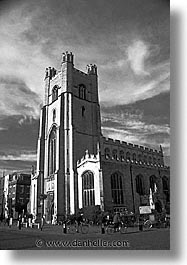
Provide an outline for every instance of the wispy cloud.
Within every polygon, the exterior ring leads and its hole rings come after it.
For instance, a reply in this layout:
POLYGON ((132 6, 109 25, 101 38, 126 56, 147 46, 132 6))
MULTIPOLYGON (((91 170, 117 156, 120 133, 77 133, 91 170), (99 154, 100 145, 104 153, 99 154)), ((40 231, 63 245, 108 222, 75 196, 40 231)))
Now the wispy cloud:
POLYGON ((118 67, 118 73, 116 72, 116 77, 113 72, 111 74, 113 77, 113 81, 112 85, 102 81, 100 81, 101 92, 100 96, 102 104, 106 105, 127 104, 153 97, 161 93, 166 92, 170 90, 170 66, 169 61, 163 62, 156 65, 149 66, 149 70, 148 75, 143 74, 136 78, 132 77, 131 73, 127 66, 127 61, 124 61, 123 66, 118 67))
POLYGON ((103 125, 102 128, 107 134, 109 137, 110 132, 114 133, 114 132, 120 135, 120 140, 127 138, 130 135, 136 135, 137 137, 137 141, 140 141, 140 138, 144 137, 151 135, 162 134, 169 135, 170 133, 170 128, 168 124, 163 125, 147 124, 144 122, 137 120, 136 119, 132 120, 132 116, 128 117, 126 117, 126 119, 122 121, 122 120, 118 118, 118 115, 113 113, 113 115, 115 122, 115 127, 112 126, 112 119, 111 122, 111 127, 103 125))
POLYGON ((0 109, 1 115, 21 115, 31 117, 36 119, 39 115, 39 105, 41 101, 40 100, 35 92, 32 92, 22 79, 19 79, 15 77, 6 76, 5 74, 4 78, 0 78, 0 86, 1 92, 0 109))
POLYGON ((35 154, 31 154, 27 153, 28 154, 13 155, 5 155, 1 156, 0 154, 0 161, 3 160, 14 160, 29 161, 36 161, 36 152, 35 154))
POLYGON ((144 41, 138 40, 136 41, 134 41, 132 45, 128 46, 127 51, 127 59, 130 64, 131 68, 134 72, 135 74, 140 75, 149 75, 149 72, 145 70, 145 62, 148 58, 150 54, 149 48, 150 47, 143 42, 144 41))
POLYGON ((38 117, 39 112, 38 107, 40 101, 41 104, 43 97, 43 82, 44 70, 50 61, 48 57, 41 52, 41 45, 36 44, 28 45, 23 36, 23 33, 31 27, 31 20, 37 13, 37 11, 24 12, 28 3, 23 1, 16 5, 15 5, 13 9, 9 8, 0 16, 0 33, 1 37, 0 48, 0 87, 1 91, 0 110, 1 114, 13 115, 16 114, 31 116, 35 118, 38 117))

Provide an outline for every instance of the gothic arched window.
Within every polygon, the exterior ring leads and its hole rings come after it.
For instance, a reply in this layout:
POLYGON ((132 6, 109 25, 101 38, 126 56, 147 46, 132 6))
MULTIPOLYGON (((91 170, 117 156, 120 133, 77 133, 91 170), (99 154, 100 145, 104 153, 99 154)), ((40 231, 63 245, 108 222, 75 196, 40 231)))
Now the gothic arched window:
POLYGON ((136 175, 136 192, 140 195, 144 195, 144 183, 143 176, 142 175, 138 175, 137 177, 136 175))
POLYGON ((166 196, 166 200, 168 203, 170 199, 169 196, 170 192, 169 191, 169 181, 167 177, 165 175, 162 179, 162 182, 163 192, 166 196))
POLYGON ((117 160, 117 150, 115 148, 112 152, 112 156, 114 160, 117 160))
POLYGON ((151 187, 152 192, 157 192, 158 187, 157 184, 157 180, 155 176, 153 175, 154 176, 150 176, 149 180, 150 184, 150 189, 151 187))
POLYGON ((120 156, 120 161, 124 161, 124 151, 121 150, 119 154, 120 156))
POLYGON ((55 173, 56 169, 56 128, 54 127, 51 132, 49 138, 49 173, 50 175, 55 173))
POLYGON ((141 162, 142 160, 142 155, 140 153, 138 156, 138 161, 141 162))
POLYGON ((153 157, 149 156, 149 161, 150 165, 152 162, 152 158, 153 157))
POLYGON ((94 183, 94 176, 92 172, 90 171, 86 171, 82 176, 82 185, 83 201, 83 207, 95 205, 95 200, 94 183))
POLYGON ((164 193, 169 191, 168 178, 164 176, 162 179, 163 193, 164 191, 164 193))
POLYGON ((53 122, 55 122, 56 118, 56 109, 53 109, 53 122))
POLYGON ((110 149, 109 148, 105 148, 105 159, 110 159, 110 149))
POLYGON ((58 87, 56 86, 54 86, 52 90, 52 102, 55 101, 58 97, 58 87))
POLYGON ((130 152, 127 152, 126 155, 126 159, 130 160, 131 159, 130 152))
POLYGON ((136 161, 136 153, 133 153, 133 161, 136 161))
POLYGON ((123 194, 122 179, 122 174, 118 172, 116 172, 111 175, 111 183, 112 199, 114 204, 123 204, 124 202, 123 194))
POLYGON ((86 89, 85 85, 81 84, 80 86, 79 84, 79 98, 84 99, 86 99, 86 89))

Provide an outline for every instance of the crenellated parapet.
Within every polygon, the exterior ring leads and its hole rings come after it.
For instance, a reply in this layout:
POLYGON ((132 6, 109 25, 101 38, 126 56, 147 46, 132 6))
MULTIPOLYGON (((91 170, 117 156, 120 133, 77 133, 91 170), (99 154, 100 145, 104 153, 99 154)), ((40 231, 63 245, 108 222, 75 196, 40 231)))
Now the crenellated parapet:
POLYGON ((74 60, 74 56, 73 56, 72 52, 65 51, 67 52, 63 53, 62 54, 62 64, 66 62, 71 63, 73 64, 74 60))
POLYGON ((90 64, 88 65, 87 66, 87 73, 90 74, 97 75, 97 66, 94 64, 90 64))
POLYGON ((110 138, 102 137, 103 146, 102 155, 106 160, 110 160, 114 161, 114 160, 123 162, 125 159, 135 161, 142 163, 144 163, 147 165, 160 165, 164 166, 163 154, 162 150, 157 150, 148 148, 143 146, 125 142, 124 141, 116 140, 110 138))
POLYGON ((126 147, 131 148, 134 150, 139 151, 145 151, 151 153, 157 153, 155 154, 160 153, 160 154, 162 153, 159 149, 159 151, 155 149, 153 149, 139 145, 125 142, 126 141, 122 141, 110 138, 104 137, 103 136, 104 144, 106 144, 104 143, 111 145, 109 144, 114 145, 118 145, 122 147, 126 147))
POLYGON ((48 78, 51 80, 52 78, 56 76, 57 72, 57 71, 54 67, 52 68, 53 67, 48 67, 47 69, 46 67, 45 75, 45 79, 48 78))
MULTIPOLYGON (((162 164, 155 163, 151 163, 147 162, 134 160, 130 159, 126 159, 125 157, 121 159, 118 157, 116 158, 113 157, 106 159, 109 162, 118 162, 126 164, 139 166, 149 168, 153 168, 169 170, 170 169, 169 167, 162 164)), ((81 159, 77 161, 77 167, 79 167, 88 162, 94 163, 98 163, 100 161, 99 152, 97 155, 91 154, 86 150, 85 154, 81 159)))

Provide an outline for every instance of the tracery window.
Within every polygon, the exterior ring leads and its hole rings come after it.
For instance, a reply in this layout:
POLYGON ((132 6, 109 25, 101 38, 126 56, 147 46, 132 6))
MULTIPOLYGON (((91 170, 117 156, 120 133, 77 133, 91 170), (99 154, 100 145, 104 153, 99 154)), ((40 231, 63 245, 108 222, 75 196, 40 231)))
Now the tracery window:
POLYGON ((137 154, 133 153, 133 161, 136 161, 136 155, 137 154))
POLYGON ((120 161, 124 161, 124 157, 125 159, 124 155, 124 151, 122 149, 119 154, 120 156, 120 161))
POLYGON ((126 159, 130 160, 131 159, 130 152, 127 152, 126 155, 126 159))
POLYGON ((162 179, 162 182, 163 192, 166 196, 166 202, 169 202, 170 200, 170 194, 169 185, 169 181, 167 177, 165 175, 162 179))
POLYGON ((149 156, 149 161, 150 165, 152 162, 152 158, 153 157, 149 156))
POLYGON ((54 127, 51 132, 49 138, 49 174, 54 174, 56 170, 56 128, 54 127))
POLYGON ((142 162, 142 155, 140 153, 138 156, 138 161, 141 162, 142 162))
POLYGON ((164 176, 162 179, 163 192, 166 193, 169 191, 169 187, 168 178, 164 176))
POLYGON ((82 184, 83 200, 83 207, 95 205, 95 199, 94 182, 94 176, 92 172, 90 171, 86 171, 82 176, 82 184))
POLYGON ((79 84, 79 98, 84 99, 86 99, 86 89, 85 85, 81 84, 80 86, 79 84))
POLYGON ((116 172, 111 175, 111 183, 112 199, 114 204, 123 204, 124 202, 123 192, 122 183, 122 174, 118 172, 116 172))
POLYGON ((54 86, 52 90, 52 102, 54 102, 58 97, 58 87, 56 86, 54 86))
POLYGON ((117 150, 115 148, 112 152, 112 156, 114 160, 117 160, 117 150))
POLYGON ((151 175, 149 179, 150 185, 150 189, 151 187, 152 192, 157 192, 158 186, 156 176, 152 175, 152 177, 151 175))
POLYGON ((105 148, 105 159, 110 159, 110 149, 109 148, 105 148))
POLYGON ((136 175, 136 192, 140 195, 144 195, 144 180, 142 175, 138 175, 137 177, 136 175))

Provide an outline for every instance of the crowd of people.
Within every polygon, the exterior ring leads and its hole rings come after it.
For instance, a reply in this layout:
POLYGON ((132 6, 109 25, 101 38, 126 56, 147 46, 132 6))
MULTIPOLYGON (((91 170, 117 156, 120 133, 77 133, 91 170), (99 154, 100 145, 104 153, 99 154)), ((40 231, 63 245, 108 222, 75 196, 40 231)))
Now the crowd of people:
MULTIPOLYGON (((136 216, 132 214, 128 215, 123 213, 117 212, 112 214, 111 212, 104 212, 100 213, 94 221, 90 219, 90 220, 81 212, 80 211, 77 215, 71 216, 67 218, 64 217, 61 221, 57 221, 57 217, 56 216, 52 218, 52 225, 61 225, 65 223, 66 224, 75 224, 77 232, 79 232, 81 224, 94 224, 98 225, 107 226, 112 223, 115 229, 117 230, 120 226, 122 224, 127 227, 136 225, 135 224, 135 223, 139 223, 140 224, 144 222, 146 218, 149 219, 149 216, 136 216)), ((18 219, 16 220, 18 224, 28 223, 32 223, 36 221, 31 215, 28 216, 19 214, 18 219)), ((163 215, 164 216, 160 216, 154 221, 158 225, 165 224, 166 227, 170 226, 169 225, 169 219, 168 217, 163 215)), ((5 219, 5 217, 0 216, 0 222, 3 223, 8 226, 12 226, 13 224, 13 218, 9 217, 8 215, 5 219)), ((42 216, 44 217, 38 219, 38 223, 39 221, 40 223, 41 230, 43 227, 46 223, 45 216, 42 216)))

